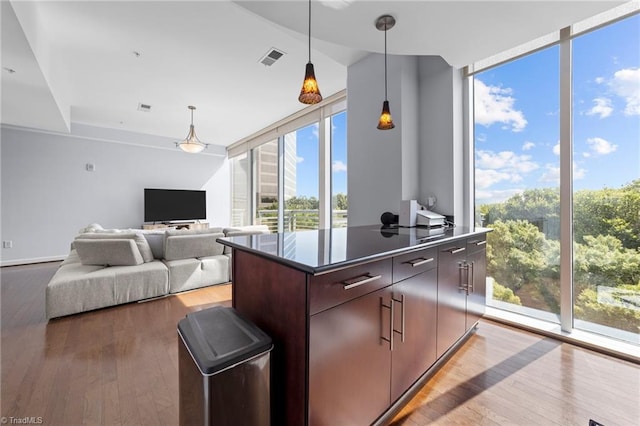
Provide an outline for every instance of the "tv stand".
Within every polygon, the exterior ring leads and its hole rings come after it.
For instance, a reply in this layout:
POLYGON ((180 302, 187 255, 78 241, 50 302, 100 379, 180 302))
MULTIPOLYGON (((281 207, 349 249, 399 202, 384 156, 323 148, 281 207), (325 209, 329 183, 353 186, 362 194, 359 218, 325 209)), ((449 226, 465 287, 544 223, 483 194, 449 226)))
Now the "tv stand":
POLYGON ((205 229, 209 228, 209 222, 171 222, 169 223, 163 223, 143 224, 141 228, 147 230, 168 228, 185 229, 193 230, 200 229, 205 229))

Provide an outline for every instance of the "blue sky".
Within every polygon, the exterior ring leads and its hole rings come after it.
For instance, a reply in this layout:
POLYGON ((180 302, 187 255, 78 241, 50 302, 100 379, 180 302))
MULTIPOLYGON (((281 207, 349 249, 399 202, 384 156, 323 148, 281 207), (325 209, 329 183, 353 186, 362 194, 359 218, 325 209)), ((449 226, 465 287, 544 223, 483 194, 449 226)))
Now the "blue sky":
MULTIPOLYGON (((526 189, 559 186, 559 46, 554 46, 475 75, 475 103, 476 199, 478 204, 498 202, 526 189)), ((576 38, 573 42, 573 134, 574 152, 573 159, 574 189, 600 189, 604 187, 620 187, 640 177, 640 14, 576 38)))
MULTIPOLYGON (((318 125, 314 124, 298 130, 296 136, 298 161, 296 187, 298 196, 319 197, 318 181, 318 163, 319 159, 318 146, 318 125)), ((334 193, 347 193, 347 159, 346 136, 346 112, 332 116, 332 184, 334 193)))

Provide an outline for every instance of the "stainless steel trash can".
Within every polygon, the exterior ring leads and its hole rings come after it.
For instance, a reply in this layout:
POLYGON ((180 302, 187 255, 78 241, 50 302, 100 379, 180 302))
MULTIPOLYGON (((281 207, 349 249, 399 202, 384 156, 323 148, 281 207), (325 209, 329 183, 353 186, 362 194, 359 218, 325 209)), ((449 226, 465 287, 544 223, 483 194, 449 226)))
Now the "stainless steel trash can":
POLYGON ((198 425, 235 426, 239 425, 266 426, 270 424, 270 352, 272 348, 272 339, 254 325, 242 317, 232 308, 219 306, 189 314, 178 323, 179 347, 179 415, 180 425, 187 426, 198 425))

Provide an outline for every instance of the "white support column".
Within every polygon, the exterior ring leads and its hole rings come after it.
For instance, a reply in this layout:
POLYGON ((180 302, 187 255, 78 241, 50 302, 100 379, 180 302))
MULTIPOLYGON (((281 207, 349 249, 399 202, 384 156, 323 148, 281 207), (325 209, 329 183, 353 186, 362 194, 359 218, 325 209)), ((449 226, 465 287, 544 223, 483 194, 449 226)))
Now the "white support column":
POLYGON ((560 168, 560 305, 561 329, 566 332, 571 332, 573 328, 573 242, 572 209, 573 197, 572 190, 573 186, 572 177, 573 162, 572 133, 572 54, 571 27, 561 29, 560 37, 560 168))
POLYGON ((331 228, 331 214, 332 210, 331 175, 331 122, 330 118, 321 113, 318 132, 319 142, 319 229, 331 228))
POLYGON ((278 137, 278 178, 278 228, 277 228, 280 233, 284 231, 284 217, 285 203, 284 178, 284 159, 285 139, 285 135, 283 135, 278 137))

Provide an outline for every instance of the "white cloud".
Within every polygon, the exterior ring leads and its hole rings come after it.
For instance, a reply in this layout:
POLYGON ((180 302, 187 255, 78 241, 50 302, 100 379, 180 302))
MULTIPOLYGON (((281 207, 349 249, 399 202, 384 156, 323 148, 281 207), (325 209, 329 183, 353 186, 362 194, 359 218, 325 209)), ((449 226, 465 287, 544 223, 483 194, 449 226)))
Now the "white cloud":
POLYGON ((296 163, 302 163, 304 160, 304 158, 300 156, 296 156, 296 163))
POLYGON ((546 164, 548 165, 545 165, 545 170, 546 170, 542 175, 539 180, 543 182, 554 182, 559 184, 560 174, 560 168, 550 164, 546 164))
POLYGON ((617 145, 613 144, 605 139, 597 137, 592 138, 588 138, 587 142, 593 154, 598 155, 606 155, 611 153, 617 150, 617 145))
POLYGON ((609 83, 610 86, 617 95, 625 99, 626 105, 624 112, 625 115, 640 115, 640 68, 626 68, 615 72, 613 78, 609 83))
POLYGON ((476 188, 482 189, 486 189, 499 182, 507 180, 511 180, 512 175, 509 173, 500 172, 495 170, 491 170, 483 169, 476 168, 475 173, 475 184, 476 188))
POLYGON ((553 152, 554 154, 559 156, 560 154, 560 143, 558 142, 553 148, 553 152))
POLYGON ((341 172, 346 172, 347 170, 347 166, 344 162, 337 160, 335 160, 332 165, 332 170, 334 173, 341 172))
POLYGON ((597 77, 595 80, 596 83, 599 84, 603 84, 601 83, 605 82, 605 78, 603 77, 597 77))
POLYGON ((501 169, 504 171, 514 173, 528 173, 538 168, 538 164, 532 161, 530 155, 518 155, 511 151, 504 151, 497 153, 490 151, 480 150, 476 152, 476 166, 480 168, 491 169, 496 170, 501 169))
POLYGON ((610 99, 601 97, 593 99, 594 106, 585 114, 590 115, 598 115, 600 119, 610 116, 613 111, 612 103, 610 99))
POLYGON ((506 181, 516 183, 523 180, 523 175, 531 172, 539 167, 537 163, 531 161, 530 155, 517 155, 510 151, 504 151, 497 153, 480 150, 476 152, 476 167, 475 178, 476 188, 482 189, 486 189, 498 183, 506 181))
POLYGON ((573 178, 574 180, 578 180, 583 179, 586 173, 586 170, 581 168, 574 162, 573 165, 573 178))
POLYGON ((512 131, 517 132, 521 131, 526 127, 527 122, 522 111, 514 109, 515 99, 511 96, 512 90, 508 88, 506 89, 496 86, 488 86, 478 79, 475 79, 474 88, 474 106, 475 122, 488 127, 495 123, 503 123, 506 129, 509 125, 512 131))
POLYGON ((476 136, 476 140, 479 142, 484 142, 488 139, 487 138, 486 134, 482 134, 477 134, 476 136))
POLYGON ((508 199, 517 194, 521 194, 525 190, 521 189, 492 190, 480 190, 476 189, 475 194, 475 198, 478 204, 489 204, 500 203, 508 199))
POLYGON ((523 144, 522 149, 523 151, 527 151, 535 147, 536 146, 535 143, 528 141, 523 144))
MULTIPOLYGON (((560 177, 560 168, 552 164, 545 164, 545 171, 542 175, 539 180, 542 182, 548 182, 555 183, 559 185, 560 177)), ((573 180, 578 180, 583 179, 586 173, 586 170, 581 168, 573 161, 573 180)))

